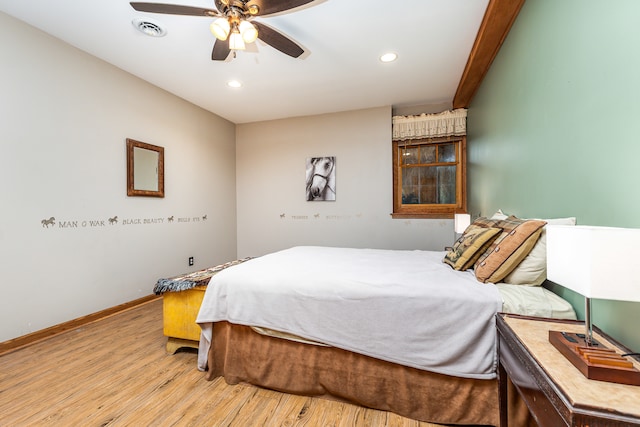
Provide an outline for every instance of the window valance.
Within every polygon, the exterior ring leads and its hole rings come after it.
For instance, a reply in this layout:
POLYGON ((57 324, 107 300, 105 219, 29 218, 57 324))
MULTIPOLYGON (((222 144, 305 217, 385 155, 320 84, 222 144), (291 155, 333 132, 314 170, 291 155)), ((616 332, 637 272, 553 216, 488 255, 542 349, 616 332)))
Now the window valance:
POLYGON ((410 139, 416 139, 442 137, 449 136, 460 136, 466 134, 466 124, 467 110, 462 108, 433 114, 423 114, 416 116, 392 116, 393 141, 400 141, 410 139))

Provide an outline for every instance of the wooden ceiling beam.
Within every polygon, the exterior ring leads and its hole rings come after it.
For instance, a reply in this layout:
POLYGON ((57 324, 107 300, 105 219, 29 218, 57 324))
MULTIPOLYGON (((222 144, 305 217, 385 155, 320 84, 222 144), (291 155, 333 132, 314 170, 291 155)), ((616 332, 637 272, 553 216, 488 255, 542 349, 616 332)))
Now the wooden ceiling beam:
POLYGON ((453 101, 453 108, 467 108, 471 102, 500 48, 517 16, 525 0, 490 0, 471 51, 453 101))

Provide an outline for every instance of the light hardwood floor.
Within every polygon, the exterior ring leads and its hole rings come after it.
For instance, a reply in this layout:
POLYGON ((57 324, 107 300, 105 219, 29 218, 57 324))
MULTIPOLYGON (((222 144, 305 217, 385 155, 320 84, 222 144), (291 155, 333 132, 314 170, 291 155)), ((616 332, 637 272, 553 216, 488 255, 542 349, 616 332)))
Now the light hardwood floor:
POLYGON ((210 382, 204 380, 203 373, 196 369, 196 353, 180 352, 172 356, 165 352, 166 339, 162 332, 162 301, 156 300, 10 353, 0 356, 0 426, 242 426, 382 426, 431 427, 436 425, 412 420, 390 413, 324 399, 297 396, 263 389, 248 385, 229 386, 220 378, 210 382))

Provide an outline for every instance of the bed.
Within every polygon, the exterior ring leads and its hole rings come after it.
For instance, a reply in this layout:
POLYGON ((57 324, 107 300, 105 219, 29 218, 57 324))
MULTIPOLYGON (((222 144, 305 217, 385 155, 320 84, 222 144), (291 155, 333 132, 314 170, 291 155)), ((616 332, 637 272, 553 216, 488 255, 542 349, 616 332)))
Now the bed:
MULTIPOLYGON (((294 247, 256 258, 224 270, 212 277, 197 318, 202 330, 197 367, 205 372, 208 381, 222 375, 229 384, 244 382, 289 393, 338 399, 377 409, 387 410, 415 419, 443 424, 498 425, 498 404, 495 315, 502 311, 556 318, 576 318, 568 303, 542 287, 485 283, 479 281, 473 268, 456 269, 442 261, 452 252, 312 247, 294 247)), ((515 425, 528 425, 526 408, 515 401, 510 403, 515 425)), ((499 238, 485 242, 476 250, 486 252, 499 238)), ((518 264, 527 256, 520 254, 518 264)))

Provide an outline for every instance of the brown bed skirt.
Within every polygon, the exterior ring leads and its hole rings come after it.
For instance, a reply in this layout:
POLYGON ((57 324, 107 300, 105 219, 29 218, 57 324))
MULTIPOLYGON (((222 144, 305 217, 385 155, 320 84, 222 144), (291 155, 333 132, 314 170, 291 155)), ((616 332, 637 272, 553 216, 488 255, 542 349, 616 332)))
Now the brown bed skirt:
MULTIPOLYGON (((244 382, 271 389, 294 394, 329 398, 341 400, 371 408, 390 411, 412 419, 441 424, 484 425, 498 426, 499 421, 497 380, 482 380, 454 377, 402 366, 332 347, 325 347, 299 343, 260 335, 249 327, 223 322, 214 323, 212 345, 208 355, 208 370, 205 377, 209 380, 222 376, 229 385, 244 382)), ((523 403, 511 401, 509 405, 514 427, 530 425, 529 415, 523 403)))

